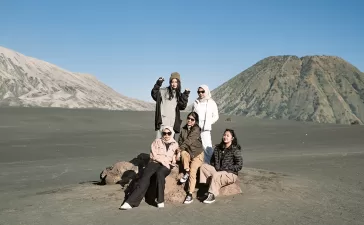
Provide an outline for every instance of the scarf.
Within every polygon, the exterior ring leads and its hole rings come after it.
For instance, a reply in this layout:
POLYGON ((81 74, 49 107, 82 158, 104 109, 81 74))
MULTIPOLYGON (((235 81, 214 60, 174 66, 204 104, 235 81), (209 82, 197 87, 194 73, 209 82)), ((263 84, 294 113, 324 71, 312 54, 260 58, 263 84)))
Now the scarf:
POLYGON ((206 101, 211 98, 211 94, 209 89, 207 85, 202 84, 202 85, 199 86, 199 88, 201 88, 205 90, 205 97, 203 98, 198 97, 197 100, 200 102, 206 101))

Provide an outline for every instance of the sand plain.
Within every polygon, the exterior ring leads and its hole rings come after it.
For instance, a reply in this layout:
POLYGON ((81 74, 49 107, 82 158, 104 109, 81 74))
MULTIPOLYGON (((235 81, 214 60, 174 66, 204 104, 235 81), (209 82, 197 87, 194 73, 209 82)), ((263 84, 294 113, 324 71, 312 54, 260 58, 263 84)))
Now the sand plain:
POLYGON ((227 116, 222 116, 213 129, 213 143, 219 142, 223 131, 227 127, 235 129, 243 149, 245 180, 242 185, 243 194, 232 197, 221 197, 211 206, 196 201, 190 205, 168 205, 163 209, 158 209, 143 203, 139 207, 127 212, 118 210, 124 194, 117 185, 107 186, 92 185, 92 181, 98 181, 100 171, 118 161, 128 161, 140 153, 148 153, 150 144, 155 136, 153 129, 154 112, 129 112, 94 110, 27 108, 0 108, 0 224, 122 224, 331 224, 364 224, 364 126, 304 123, 292 121, 265 120, 241 117, 232 117, 232 122, 226 121, 227 116))

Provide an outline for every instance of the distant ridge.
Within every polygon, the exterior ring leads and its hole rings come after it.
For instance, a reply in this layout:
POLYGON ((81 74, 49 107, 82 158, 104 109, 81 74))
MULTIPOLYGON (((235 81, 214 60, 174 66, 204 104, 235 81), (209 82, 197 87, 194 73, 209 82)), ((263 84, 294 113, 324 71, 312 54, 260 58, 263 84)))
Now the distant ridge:
POLYGON ((347 124, 357 121, 362 124, 364 120, 364 74, 355 67, 340 57, 332 56, 307 56, 300 58, 296 56, 288 55, 283 56, 273 56, 265 58, 221 85, 211 92, 218 105, 220 112, 233 115, 242 115, 262 118, 287 119, 302 121, 310 121, 322 123, 332 123, 347 124))
POLYGON ((154 104, 136 99, 127 97, 120 94, 101 82, 95 77, 89 74, 75 73, 67 71, 50 63, 26 56, 14 51, 0 46, 0 106, 49 107, 76 108, 97 108, 113 110, 122 110, 145 111, 154 110, 154 104))

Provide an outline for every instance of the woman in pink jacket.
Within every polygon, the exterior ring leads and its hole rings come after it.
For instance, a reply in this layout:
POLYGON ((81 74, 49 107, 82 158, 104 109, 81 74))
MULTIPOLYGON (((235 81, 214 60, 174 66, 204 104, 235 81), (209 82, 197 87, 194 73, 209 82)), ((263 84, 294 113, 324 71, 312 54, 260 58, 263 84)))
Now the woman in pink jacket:
POLYGON ((124 202, 120 207, 120 209, 125 210, 130 209, 139 205, 146 193, 150 184, 150 179, 155 173, 156 177, 157 198, 156 202, 159 208, 164 208, 164 202, 165 178, 170 174, 172 166, 175 165, 176 159, 176 150, 178 149, 178 145, 177 141, 173 138, 174 134, 173 128, 169 126, 165 126, 162 130, 162 137, 157 139, 152 143, 151 148, 150 157, 150 161, 143 171, 143 173, 135 188, 128 198, 124 202))

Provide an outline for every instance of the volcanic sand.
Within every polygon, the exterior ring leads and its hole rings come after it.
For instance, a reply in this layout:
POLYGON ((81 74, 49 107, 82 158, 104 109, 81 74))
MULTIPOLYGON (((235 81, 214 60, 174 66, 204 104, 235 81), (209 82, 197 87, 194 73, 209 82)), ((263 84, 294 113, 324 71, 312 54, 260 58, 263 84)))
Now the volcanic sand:
POLYGON ((167 204, 165 209, 159 209, 142 202, 140 207, 125 212, 118 209, 124 195, 119 185, 94 185, 103 169, 119 161, 129 161, 140 153, 149 153, 150 144, 156 136, 153 130, 154 112, 121 112, 117 111, 27 108, 0 108, 0 224, 157 224, 344 224, 364 224, 364 126, 318 124, 289 121, 266 120, 242 117, 231 117, 231 121, 226 121, 227 116, 222 116, 213 129, 212 135, 213 143, 219 143, 223 130, 228 127, 235 129, 243 149, 244 167, 240 175, 243 194, 218 198, 214 204, 208 205, 195 201, 191 205, 175 204, 167 204))

